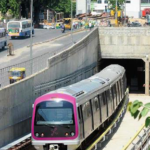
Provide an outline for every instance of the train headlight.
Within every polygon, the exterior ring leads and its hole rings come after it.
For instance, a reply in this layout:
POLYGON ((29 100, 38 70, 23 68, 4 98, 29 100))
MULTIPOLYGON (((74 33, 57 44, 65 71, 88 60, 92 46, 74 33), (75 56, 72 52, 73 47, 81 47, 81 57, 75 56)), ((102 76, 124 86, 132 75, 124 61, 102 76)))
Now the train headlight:
POLYGON ((68 136, 70 134, 66 133, 65 132, 65 136, 68 136))
POLYGON ((39 133, 35 133, 35 136, 38 137, 39 135, 39 133))
POLYGON ((76 134, 73 132, 71 132, 71 136, 74 136, 76 134))
POLYGON ((42 132, 41 137, 44 137, 44 133, 43 134, 42 132))

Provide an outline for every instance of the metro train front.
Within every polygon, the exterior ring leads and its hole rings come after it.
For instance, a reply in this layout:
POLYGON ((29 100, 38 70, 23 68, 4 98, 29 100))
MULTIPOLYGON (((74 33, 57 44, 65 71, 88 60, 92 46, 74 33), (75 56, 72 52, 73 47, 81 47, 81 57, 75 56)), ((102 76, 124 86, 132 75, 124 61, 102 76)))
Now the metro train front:
POLYGON ((78 125, 77 116, 76 99, 70 95, 58 93, 49 93, 47 94, 42 96, 36 99, 34 106, 32 118, 32 145, 35 145, 35 148, 41 150, 57 150, 59 149, 64 150, 68 149, 71 150, 76 148, 79 144, 79 140, 78 125))

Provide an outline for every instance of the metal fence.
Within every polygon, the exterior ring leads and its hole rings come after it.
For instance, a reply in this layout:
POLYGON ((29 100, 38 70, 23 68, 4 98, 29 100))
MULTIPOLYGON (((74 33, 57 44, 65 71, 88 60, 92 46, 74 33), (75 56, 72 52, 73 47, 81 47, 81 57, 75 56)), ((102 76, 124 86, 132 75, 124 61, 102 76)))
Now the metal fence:
POLYGON ((63 47, 56 49, 55 52, 50 52, 50 51, 32 59, 33 60, 28 60, 21 63, 16 64, 0 69, 0 88, 4 87, 10 84, 9 81, 9 70, 14 67, 22 67, 26 68, 26 76, 30 76, 31 74, 31 62, 32 64, 32 74, 36 73, 47 67, 48 57, 49 59, 52 55, 53 56, 58 53, 64 50, 73 44, 72 43, 71 41, 69 42, 68 43, 68 44, 63 47))

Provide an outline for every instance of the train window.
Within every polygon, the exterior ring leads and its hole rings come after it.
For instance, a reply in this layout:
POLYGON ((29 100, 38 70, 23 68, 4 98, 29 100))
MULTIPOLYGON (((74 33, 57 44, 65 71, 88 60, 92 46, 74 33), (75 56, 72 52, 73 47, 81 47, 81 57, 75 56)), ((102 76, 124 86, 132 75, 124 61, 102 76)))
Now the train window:
POLYGON ((37 105, 36 110, 36 115, 35 124, 38 125, 43 125, 47 124, 48 125, 55 124, 59 125, 57 124, 74 124, 74 116, 73 107, 72 103, 65 101, 57 102, 49 101, 51 102, 48 101, 44 102, 43 102, 37 105))
POLYGON ((99 109, 98 97, 94 97, 96 98, 94 99, 95 103, 96 111, 100 110, 99 109))
POLYGON ((113 101, 113 109, 114 107, 115 109, 115 105, 114 102, 115 104, 114 92, 113 91, 113 87, 111 87, 111 97, 113 101))
POLYGON ((82 120, 81 119, 80 110, 78 106, 78 112, 79 124, 82 120))
POLYGON ((117 83, 116 82, 116 87, 117 99, 118 103, 120 101, 119 92, 119 88, 117 83))
POLYGON ((85 120, 91 116, 91 112, 90 103, 88 102, 86 102, 83 106, 82 108, 84 119, 85 120))
POLYGON ((94 97, 96 98, 92 99, 92 105, 93 113, 97 112, 99 109, 98 97, 94 97))
POLYGON ((121 78, 120 81, 121 93, 121 98, 123 98, 123 78, 121 78))
POLYGON ((122 93, 121 89, 120 80, 116 83, 118 84, 119 91, 119 95, 120 101, 122 97, 122 93))
POLYGON ((105 93, 103 93, 102 96, 102 103, 101 101, 102 106, 105 105, 106 105, 106 100, 105 93))
POLYGON ((87 116, 86 111, 87 113, 86 109, 86 105, 85 103, 82 107, 83 117, 85 121, 87 117, 85 116, 87 116))
POLYGON ((117 93, 115 84, 112 88, 113 96, 114 100, 114 104, 117 105, 117 93))
POLYGON ((108 90, 106 91, 107 99, 108 102, 111 101, 110 95, 110 91, 108 90))
POLYGON ((89 118, 91 116, 91 112, 90 103, 88 102, 86 103, 87 111, 87 117, 89 118))
POLYGON ((126 77, 124 73, 123 80, 123 95, 125 93, 126 89, 126 77))
POLYGON ((109 97, 108 96, 108 99, 106 94, 108 93, 104 92, 103 95, 103 99, 104 99, 106 103, 105 104, 107 107, 107 117, 108 115, 108 103, 109 99, 108 101, 109 97))

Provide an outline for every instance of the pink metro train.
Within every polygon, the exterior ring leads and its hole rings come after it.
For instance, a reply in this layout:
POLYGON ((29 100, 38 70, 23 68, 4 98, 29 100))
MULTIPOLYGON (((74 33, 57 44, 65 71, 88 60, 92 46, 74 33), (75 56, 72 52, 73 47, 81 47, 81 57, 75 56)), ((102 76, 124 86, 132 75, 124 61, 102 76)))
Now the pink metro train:
POLYGON ((74 150, 78 147, 80 147, 81 143, 91 134, 96 130, 114 113, 118 106, 125 96, 126 86, 126 81, 125 70, 122 66, 116 65, 110 65, 104 69, 100 72, 89 78, 72 85, 53 91, 42 96, 36 99, 34 106, 32 120, 32 145, 34 145, 36 149, 43 150, 74 150))

